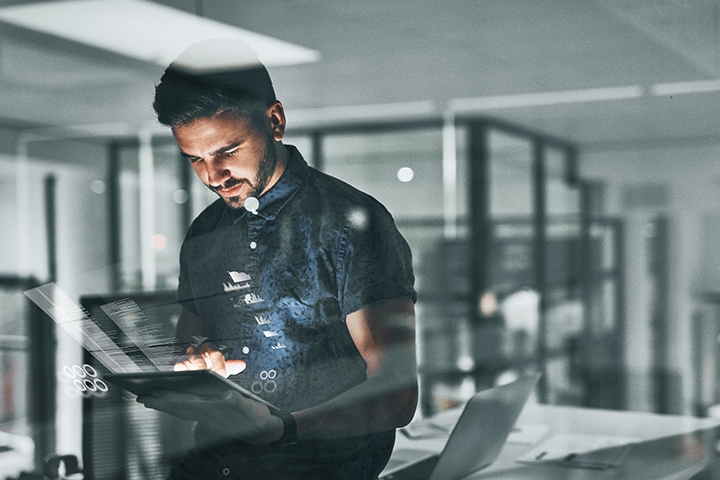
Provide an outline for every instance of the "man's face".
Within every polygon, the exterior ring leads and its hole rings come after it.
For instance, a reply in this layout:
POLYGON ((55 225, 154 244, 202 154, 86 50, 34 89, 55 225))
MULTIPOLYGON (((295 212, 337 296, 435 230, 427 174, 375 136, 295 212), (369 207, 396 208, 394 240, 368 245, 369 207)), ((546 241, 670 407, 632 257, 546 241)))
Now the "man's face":
POLYGON ((189 159, 195 172, 207 187, 216 193, 232 208, 241 208, 248 197, 259 197, 278 179, 274 177, 278 163, 278 156, 272 130, 269 124, 265 132, 257 131, 247 119, 231 114, 225 114, 214 117, 197 119, 188 125, 173 127, 173 133, 183 156, 189 159))

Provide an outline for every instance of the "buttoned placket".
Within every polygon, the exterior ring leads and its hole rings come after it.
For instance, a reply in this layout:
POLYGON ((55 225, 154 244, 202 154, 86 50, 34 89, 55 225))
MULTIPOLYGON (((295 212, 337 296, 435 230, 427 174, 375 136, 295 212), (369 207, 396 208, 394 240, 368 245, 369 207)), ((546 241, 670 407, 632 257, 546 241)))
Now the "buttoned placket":
MULTIPOLYGON (((243 316, 250 322, 254 324, 258 315, 268 307, 261 289, 260 261, 255 253, 257 248, 260 234, 265 220, 261 215, 250 212, 243 212, 240 216, 234 220, 235 225, 245 231, 240 236, 242 242, 241 247, 247 250, 244 256, 242 270, 249 275, 251 288, 247 290, 242 290, 245 296, 243 316)), ((251 351, 255 348, 262 348, 262 339, 260 342, 253 347, 247 345, 243 345, 240 351, 245 356, 250 355, 251 351)))
MULTIPOLYGON (((261 268, 257 248, 264 222, 264 218, 258 214, 248 213, 246 225, 247 232, 245 248, 248 253, 246 256, 246 267, 253 277, 254 281, 253 293, 264 300, 264 292, 260 291, 261 281, 261 268)), ((259 310, 268 308, 264 301, 247 305, 250 312, 255 313, 259 310)))
MULTIPOLYGON (((266 219, 259 215, 250 214, 247 220, 247 246, 249 250, 248 261, 247 265, 249 270, 253 271, 259 281, 260 280, 261 264, 262 259, 258 248, 261 241, 262 233, 265 226, 266 219)), ((251 386, 251 391, 257 394, 268 393, 273 393, 277 388, 277 384, 275 379, 277 375, 277 370, 268 366, 267 369, 261 371, 251 386)), ((265 304, 267 300, 264 296, 264 292, 256 290, 256 292, 264 301, 249 306, 251 311, 254 316, 258 315, 267 317, 269 305, 265 304)), ((264 336, 269 329, 273 328, 272 322, 260 324, 259 321, 257 327, 264 336)), ((264 348, 272 348, 267 340, 267 335, 264 348)), ((254 285, 259 286, 261 282, 257 281, 254 285)))
MULTIPOLYGON (((259 245, 260 236, 265 219, 259 215, 249 214, 247 225, 248 230, 247 233, 247 246, 251 252, 257 253, 257 249, 259 245)), ((255 270, 258 266, 258 259, 257 255, 250 255, 250 263, 255 270)))

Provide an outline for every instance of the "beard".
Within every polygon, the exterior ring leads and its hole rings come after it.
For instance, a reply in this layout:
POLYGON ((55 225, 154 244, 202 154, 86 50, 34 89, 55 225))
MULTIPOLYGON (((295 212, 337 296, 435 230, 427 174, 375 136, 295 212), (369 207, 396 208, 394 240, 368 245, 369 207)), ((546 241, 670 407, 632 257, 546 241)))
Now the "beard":
POLYGON ((245 200, 249 197, 253 197, 258 198, 268 184, 276 168, 278 160, 278 155, 273 140, 272 135, 268 133, 262 154, 262 159, 259 164, 257 175, 253 180, 247 179, 230 178, 220 187, 213 187, 206 184, 207 187, 225 201, 228 206, 234 209, 238 209, 243 208, 245 200), (217 191, 220 189, 228 189, 244 183, 251 188, 249 195, 243 196, 224 197, 217 191))

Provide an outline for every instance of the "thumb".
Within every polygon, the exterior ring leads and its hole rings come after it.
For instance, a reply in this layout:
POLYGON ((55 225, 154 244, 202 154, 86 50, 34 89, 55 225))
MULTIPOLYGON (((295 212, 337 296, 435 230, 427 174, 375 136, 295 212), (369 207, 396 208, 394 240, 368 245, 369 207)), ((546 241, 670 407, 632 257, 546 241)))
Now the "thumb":
POLYGON ((240 373, 245 370, 246 366, 246 362, 243 360, 226 360, 225 364, 228 375, 235 375, 240 373))

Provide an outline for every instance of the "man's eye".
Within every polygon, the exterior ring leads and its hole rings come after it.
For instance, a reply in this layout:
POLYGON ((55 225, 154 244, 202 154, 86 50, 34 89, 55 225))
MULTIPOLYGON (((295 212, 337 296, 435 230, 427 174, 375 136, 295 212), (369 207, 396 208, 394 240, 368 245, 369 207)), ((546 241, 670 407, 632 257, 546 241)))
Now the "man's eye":
POLYGON ((235 155, 238 151, 239 149, 237 148, 232 150, 231 150, 224 153, 226 156, 230 156, 235 155))
POLYGON ((201 160, 203 160, 199 157, 188 157, 188 161, 189 160, 191 164, 195 163, 201 160))

